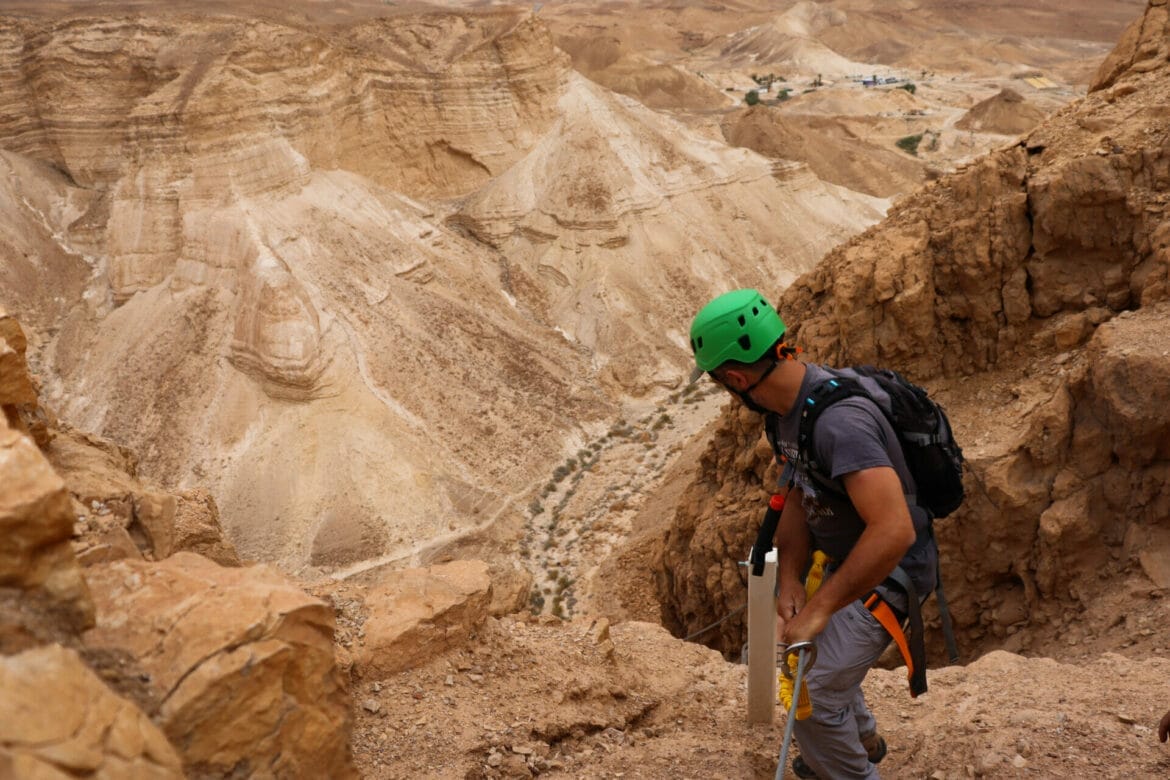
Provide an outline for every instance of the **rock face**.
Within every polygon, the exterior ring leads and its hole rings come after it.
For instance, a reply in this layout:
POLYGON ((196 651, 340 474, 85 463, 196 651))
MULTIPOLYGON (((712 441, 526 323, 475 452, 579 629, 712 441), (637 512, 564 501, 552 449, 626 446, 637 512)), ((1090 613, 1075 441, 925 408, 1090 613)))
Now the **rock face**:
POLYGON ((752 149, 768 157, 804 162, 821 180, 877 197, 888 198, 914 190, 923 181, 925 166, 918 159, 864 140, 836 117, 794 114, 750 107, 726 115, 721 125, 724 138, 733 145, 752 149))
POLYGON ((27 340, 23 329, 15 317, 0 307, 0 410, 3 414, 1 422, 32 437, 40 447, 44 447, 52 438, 49 428, 51 416, 39 403, 37 387, 27 368, 27 340))
POLYGON ((491 582, 486 564, 479 561, 458 561, 425 569, 411 569, 386 575, 382 582, 369 590, 364 602, 369 615, 364 626, 364 642, 357 659, 363 675, 368 678, 383 678, 412 667, 466 641, 469 633, 487 617, 491 598, 491 582))
POLYGON ((0 431, 0 482, 6 487, 0 495, 0 529, 6 541, 0 559, 0 601, 3 605, 0 620, 0 651, 11 652, 32 642, 50 640, 55 632, 51 627, 60 623, 76 631, 93 622, 93 608, 81 571, 69 542, 73 529, 73 518, 68 494, 62 481, 54 472, 31 440, 14 430, 4 427, 0 431))
POLYGON ((235 771, 283 776, 349 776, 347 699, 332 653, 333 614, 325 604, 306 595, 285 578, 267 567, 223 568, 193 553, 180 553, 159 563, 126 560, 92 567, 86 572, 97 604, 98 622, 84 639, 90 648, 129 653, 149 676, 149 684, 160 703, 154 717, 181 754, 185 771, 194 776, 222 776, 235 771))
POLYGON ((12 778, 69 777, 77 776, 143 778, 158 780, 184 778, 180 759, 161 731, 134 705, 112 693, 98 677, 88 669, 76 653, 54 644, 0 658, 0 687, 5 693, 0 699, 0 774, 12 778))
MULTIPOLYGON (((1166 428, 1157 411, 1170 402, 1165 343, 1170 257, 1167 251, 1168 152, 1157 130, 1168 67, 1163 56, 1155 69, 1131 66, 1100 82, 1108 85, 1051 118, 1022 141, 935 183, 895 207, 886 222, 842 246, 787 291, 779 307, 814 360, 834 364, 873 363, 895 367, 932 388, 947 407, 968 457, 968 501, 953 518, 937 524, 948 594, 968 648, 1001 641, 1024 625, 1039 627, 1079 619, 1096 627, 1095 595, 1116 587, 1123 569, 1145 543, 1162 538, 1170 478, 1166 428)), ((738 560, 750 546, 769 484, 769 451, 751 414, 728 412, 706 453, 704 474, 684 495, 661 562, 660 591, 681 631, 697 629, 743 602, 743 578, 722 562, 738 560)), ((1152 3, 1141 28, 1147 48, 1165 45, 1164 6, 1152 3)), ((743 639, 736 623, 718 641, 726 652, 737 652, 743 639)))
POLYGON ((142 481, 137 477, 138 465, 132 453, 107 441, 70 429, 58 429, 52 442, 45 451, 50 463, 68 484, 78 519, 78 533, 73 546, 85 565, 127 557, 159 560, 184 550, 198 553, 223 565, 239 566, 240 559, 231 543, 225 540, 214 498, 203 488, 170 493, 142 481))
MULTIPOLYGON (((70 543, 74 518, 65 485, 27 433, 39 427, 28 423, 44 417, 24 361, 25 339, 20 324, 0 310, 0 515, 0 533, 5 541, 0 551, 0 653, 11 653, 39 643, 69 636, 93 623, 93 606, 70 543)), ((39 428, 43 438, 48 438, 46 429, 39 428)))

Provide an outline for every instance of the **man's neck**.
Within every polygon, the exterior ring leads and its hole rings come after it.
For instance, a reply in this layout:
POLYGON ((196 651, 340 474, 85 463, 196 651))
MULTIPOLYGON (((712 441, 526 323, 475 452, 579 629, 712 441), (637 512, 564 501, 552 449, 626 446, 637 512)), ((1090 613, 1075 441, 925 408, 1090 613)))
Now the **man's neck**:
POLYGON ((806 371, 805 365, 795 360, 784 360, 752 394, 759 404, 782 416, 787 414, 796 402, 806 371))

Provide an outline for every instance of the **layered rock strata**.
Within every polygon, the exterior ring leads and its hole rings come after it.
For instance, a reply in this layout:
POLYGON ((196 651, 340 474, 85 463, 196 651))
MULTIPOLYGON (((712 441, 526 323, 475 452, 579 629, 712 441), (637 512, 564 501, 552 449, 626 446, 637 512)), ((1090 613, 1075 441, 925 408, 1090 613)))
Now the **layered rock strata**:
POLYGON ((520 517, 521 497, 625 400, 677 384, 685 354, 684 313, 730 279, 746 284, 795 277, 827 247, 878 219, 884 203, 824 185, 801 166, 782 165, 696 137, 668 119, 581 79, 536 16, 515 10, 446 13, 388 8, 330 27, 216 14, 197 22, 163 13, 106 20, 83 13, 15 19, 0 43, 11 55, 0 69, 0 140, 11 175, 0 184, 22 260, 0 266, 0 300, 21 312, 48 312, 33 354, 53 405, 72 426, 129 447, 141 456, 143 476, 177 490, 204 484, 214 495, 230 537, 244 555, 300 566, 349 567, 369 558, 420 563, 430 548, 520 517))
POLYGON ((674 355, 661 349, 664 333, 673 347, 684 345, 678 313, 700 298, 710 279, 733 278, 745 285, 762 285, 765 267, 774 269, 773 284, 785 284, 814 263, 826 249, 879 219, 887 203, 822 182, 800 163, 771 160, 703 138, 676 122, 574 75, 559 98, 559 118, 533 149, 510 169, 464 200, 449 221, 507 256, 509 290, 526 306, 598 355, 601 381, 618 393, 643 395, 658 387, 674 386, 679 370, 674 355))

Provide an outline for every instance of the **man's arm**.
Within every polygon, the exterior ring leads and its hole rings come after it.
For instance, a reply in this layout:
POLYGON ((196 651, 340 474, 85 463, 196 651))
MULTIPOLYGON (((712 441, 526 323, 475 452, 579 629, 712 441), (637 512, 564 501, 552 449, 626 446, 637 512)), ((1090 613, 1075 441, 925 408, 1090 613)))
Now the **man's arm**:
POLYGON ((800 578, 807 565, 811 549, 811 540, 803 504, 803 492, 795 486, 788 493, 777 530, 776 543, 778 550, 778 574, 779 596, 777 603, 777 612, 781 621, 788 621, 805 605, 805 588, 800 578))
POLYGON ((866 527, 847 557, 795 617, 787 622, 783 638, 788 643, 813 640, 824 628, 833 613, 869 592, 889 575, 917 538, 899 478, 892 467, 882 466, 849 473, 842 478, 850 499, 866 527))

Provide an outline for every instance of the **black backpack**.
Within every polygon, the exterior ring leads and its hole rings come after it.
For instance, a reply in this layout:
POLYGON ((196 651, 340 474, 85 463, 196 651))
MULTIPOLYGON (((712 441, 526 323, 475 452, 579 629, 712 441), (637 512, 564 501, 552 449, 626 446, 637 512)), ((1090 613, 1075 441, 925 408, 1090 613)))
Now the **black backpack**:
POLYGON ((858 380, 850 376, 836 375, 821 382, 809 394, 802 409, 797 443, 799 464, 807 474, 832 492, 841 492, 828 478, 819 471, 811 435, 819 416, 831 405, 846 398, 861 395, 869 398, 883 411, 897 435, 908 467, 917 486, 917 494, 912 497, 914 503, 930 512, 933 518, 945 517, 955 511, 965 498, 962 477, 963 454, 953 436, 951 426, 943 409, 929 397, 924 389, 909 382, 896 371, 868 366, 859 366, 852 369, 857 375, 873 379, 889 397, 889 406, 872 396, 858 380))

